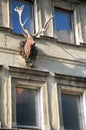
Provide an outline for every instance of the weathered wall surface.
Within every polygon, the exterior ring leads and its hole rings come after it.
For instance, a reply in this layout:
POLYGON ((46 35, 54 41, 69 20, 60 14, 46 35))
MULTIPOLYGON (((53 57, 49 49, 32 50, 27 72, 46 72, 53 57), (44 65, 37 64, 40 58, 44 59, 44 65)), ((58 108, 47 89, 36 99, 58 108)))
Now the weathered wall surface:
MULTIPOLYGON (((51 36, 53 36, 53 29, 54 31, 52 24, 53 20, 52 20, 48 29, 46 33, 44 33, 52 37, 46 37, 41 36, 40 38, 36 38, 36 45, 38 50, 38 54, 37 59, 35 62, 34 68, 31 69, 34 70, 48 71, 49 75, 47 79, 48 93, 48 98, 49 114, 50 128, 47 130, 60 130, 59 110, 57 95, 57 82, 54 76, 56 74, 54 73, 64 74, 72 76, 86 77, 86 45, 81 44, 79 45, 69 44, 60 42, 56 39, 51 36)), ((19 43, 24 40, 25 40, 23 36, 17 35, 13 33, 11 29, 6 28, 4 29, 0 27, 0 65, 3 65, 3 70, 2 68, 0 76, 1 80, 1 95, 2 99, 1 104, 3 108, 2 110, 1 108, 1 116, 2 126, 5 127, 11 127, 11 122, 10 124, 11 118, 11 105, 9 105, 10 107, 8 111, 7 110, 7 104, 11 104, 11 100, 9 94, 10 92, 6 93, 8 88, 11 92, 10 87, 10 85, 8 73, 8 66, 11 66, 23 68, 28 68, 26 65, 25 60, 20 56, 19 51, 19 43), (8 102, 7 100, 7 96, 9 100, 8 102), (8 112, 10 116, 9 118, 8 116, 8 112)), ((86 16, 85 18, 86 12, 86 7, 85 5, 79 6, 78 11, 80 15, 78 20, 78 24, 80 31, 79 29, 80 42, 86 42, 86 16)), ((41 10, 42 11, 38 10, 38 17, 39 17, 43 18, 42 21, 39 19, 40 27, 48 17, 52 15, 53 11, 52 6, 53 6, 51 1, 49 0, 44 0, 44 2, 40 1, 41 6, 43 6, 41 10)), ((9 21, 8 0, 3 0, 1 1, 0 2, 0 25, 5 27, 9 27, 9 21)))
MULTIPOLYGON (((43 71, 47 71, 51 74, 50 75, 48 78, 48 101, 49 109, 50 115, 49 113, 50 122, 50 126, 51 130, 58 130, 60 129, 59 120, 59 111, 57 95, 57 82, 54 78, 54 73, 66 74, 68 75, 75 76, 86 77, 86 47, 83 46, 69 45, 62 43, 60 43, 54 40, 51 40, 43 37, 41 38, 36 39, 36 45, 38 50, 38 54, 37 59, 35 62, 35 65, 33 69, 41 70, 43 71), (54 107, 54 112, 53 110, 54 107)), ((7 66, 14 66, 22 68, 27 68, 27 67, 23 58, 20 56, 18 48, 21 41, 24 40, 22 37, 14 35, 15 34, 9 33, 2 33, 1 31, 0 40, 1 38, 0 47, 0 64, 7 68, 7 66)), ((3 97, 4 97, 6 97, 7 94, 7 89, 9 84, 7 78, 8 73, 7 70, 4 69, 2 73, 1 74, 2 79, 3 79, 1 83, 2 84, 2 88, 1 89, 3 97), (3 88, 4 86, 4 90, 3 92, 3 88), (7 86, 7 82, 8 84, 7 86)), ((7 103, 7 97, 5 100, 3 98, 2 103, 3 108, 5 108, 1 111, 1 115, 4 115, 1 120, 3 121, 2 126, 9 127, 10 127, 10 124, 11 123, 7 122, 8 116, 7 118, 8 113, 6 105, 7 103)), ((10 118, 9 121, 11 120, 10 118)))
MULTIPOLYGON (((73 71, 77 70, 77 66, 79 68, 76 74, 77 76, 78 74, 84 76, 85 76, 85 71, 84 73, 83 70, 85 66, 86 59, 85 57, 86 47, 78 46, 73 46, 62 43, 59 43, 56 39, 50 38, 42 38, 44 37, 37 39, 36 41, 39 53, 36 63, 37 68, 48 70, 50 71, 51 69, 54 73, 54 71, 66 73, 66 72, 70 74, 75 74, 73 71), (61 67, 61 66, 65 69, 60 69, 61 67), (43 59, 44 60, 40 61, 42 57, 43 59), (83 72, 83 73, 80 74, 80 72, 83 72), (54 67, 57 66, 58 64, 58 67, 54 67), (49 64, 50 66, 47 65, 49 64), (62 65, 63 63, 63 67, 62 65), (51 66, 53 67, 50 67, 51 66), (74 70, 73 69, 74 67, 74 70), (63 71, 60 71, 61 70, 63 71)), ((23 40, 23 37, 20 37, 10 32, 9 33, 1 28, 0 37, 0 49, 1 57, 0 64, 20 66, 25 67, 24 59, 19 55, 18 50, 19 43, 23 40), (12 57, 10 58, 7 57, 12 57), (20 62, 22 63, 19 63, 20 62)), ((78 21, 78 25, 81 29, 81 32, 79 29, 80 35, 80 39, 82 39, 81 41, 85 42, 85 27, 86 23, 85 16, 85 4, 81 5, 78 5, 77 7, 77 11, 79 14, 78 16, 77 14, 78 21)), ((0 1, 0 21, 1 26, 3 26, 7 27, 8 25, 10 16, 9 15, 9 2, 8 0, 0 1), (5 11, 4 9, 5 7, 5 11)), ((47 2, 43 2, 41 1, 40 3, 42 7, 41 9, 39 8, 40 9, 38 14, 42 13, 42 15, 38 15, 39 17, 44 18, 42 24, 43 24, 46 19, 53 14, 53 2, 47 0, 47 2)), ((50 25, 47 31, 48 34, 51 34, 48 36, 53 36, 53 29, 52 22, 54 21, 51 21, 50 25)))
MULTIPOLYGON (((62 73, 73 75, 86 76, 85 68, 86 62, 86 47, 84 46, 69 45, 69 44, 60 43, 54 39, 53 40, 48 38, 45 38, 41 37, 43 38, 39 38, 36 40, 36 44, 38 51, 38 55, 37 59, 35 63, 35 65, 37 69, 46 70, 53 72, 62 73)), ((16 35, 14 35, 10 33, 5 33, 1 32, 0 35, 0 53, 1 57, 0 64, 9 66, 9 65, 13 66, 26 67, 25 64, 26 66, 24 59, 20 56, 19 51, 19 43, 24 40, 23 37, 20 37, 16 35)))

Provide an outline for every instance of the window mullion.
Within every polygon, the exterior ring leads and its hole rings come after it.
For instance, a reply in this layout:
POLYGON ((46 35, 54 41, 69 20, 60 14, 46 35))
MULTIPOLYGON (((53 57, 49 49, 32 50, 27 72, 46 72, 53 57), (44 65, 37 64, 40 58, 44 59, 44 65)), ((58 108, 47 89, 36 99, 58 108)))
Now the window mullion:
POLYGON ((37 7, 37 0, 35 0, 34 3, 34 20, 35 28, 34 26, 35 30, 35 33, 37 33, 39 29, 38 26, 38 20, 37 7))
POLYGON ((80 44, 79 39, 78 31, 77 18, 77 13, 75 8, 74 13, 74 22, 75 34, 75 40, 77 45, 79 45, 80 44))

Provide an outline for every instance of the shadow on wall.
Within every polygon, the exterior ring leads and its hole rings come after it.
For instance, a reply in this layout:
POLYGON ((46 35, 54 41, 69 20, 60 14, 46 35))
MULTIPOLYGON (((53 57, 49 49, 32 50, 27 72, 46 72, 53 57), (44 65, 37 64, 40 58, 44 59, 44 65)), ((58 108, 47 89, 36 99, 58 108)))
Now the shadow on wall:
POLYGON ((48 50, 44 51, 41 48, 43 48, 43 46, 41 46, 40 49, 37 45, 38 51, 38 60, 36 60, 37 68, 41 69, 42 70, 48 71, 54 73, 59 73, 68 75, 77 76, 86 77, 86 59, 85 55, 86 53, 86 49, 81 47, 73 47, 71 52, 71 48, 67 47, 68 46, 64 47, 66 46, 65 45, 61 46, 62 49, 64 54, 67 55, 65 56, 69 58, 67 59, 66 57, 66 60, 63 54, 63 57, 58 57, 58 55, 59 51, 57 49, 56 57, 54 57, 52 56, 51 58, 51 54, 49 57, 49 55, 45 55, 47 54, 46 51, 49 51, 49 54, 50 54, 50 50, 48 49, 52 49, 47 46, 48 50))
MULTIPOLYGON (((57 60, 52 62, 53 61, 48 60, 46 57, 44 58, 45 57, 40 56, 42 57, 38 57, 41 59, 36 60, 36 63, 34 64, 37 64, 37 68, 39 68, 41 70, 50 71, 48 72, 57 73, 69 75, 76 76, 86 77, 86 61, 85 63, 79 62, 72 63, 71 61, 66 61, 68 62, 64 61, 60 61, 58 58, 57 60), (46 62, 45 59, 45 58, 46 58, 46 62)), ((79 60, 83 60, 81 59, 76 59, 79 60)))

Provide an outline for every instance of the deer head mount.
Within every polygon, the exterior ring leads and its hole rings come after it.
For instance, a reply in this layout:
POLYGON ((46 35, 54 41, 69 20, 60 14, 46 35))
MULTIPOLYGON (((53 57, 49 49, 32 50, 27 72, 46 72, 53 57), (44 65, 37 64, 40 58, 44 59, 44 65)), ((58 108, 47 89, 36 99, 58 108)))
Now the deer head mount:
POLYGON ((19 51, 21 55, 25 58, 27 64, 28 62, 29 66, 32 66, 33 65, 33 61, 36 59, 37 55, 37 49, 35 45, 36 44, 34 38, 34 37, 42 35, 40 34, 44 32, 47 30, 49 21, 54 17, 52 15, 44 24, 41 30, 38 30, 38 32, 32 35, 31 35, 25 27, 25 25, 28 19, 25 19, 24 24, 22 21, 22 14, 24 9, 24 5, 22 5, 22 6, 18 8, 17 6, 14 10, 18 13, 19 18, 19 22, 24 32, 24 36, 27 37, 27 40, 21 43, 20 44, 19 51))

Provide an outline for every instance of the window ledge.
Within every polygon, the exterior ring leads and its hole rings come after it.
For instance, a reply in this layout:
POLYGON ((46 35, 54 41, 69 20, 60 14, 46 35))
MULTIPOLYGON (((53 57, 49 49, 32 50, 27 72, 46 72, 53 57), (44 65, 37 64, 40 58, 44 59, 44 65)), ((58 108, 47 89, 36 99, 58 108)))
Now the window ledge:
POLYGON ((8 32, 16 36, 23 37, 25 36, 22 34, 20 34, 13 32, 13 29, 9 27, 6 27, 0 26, 0 31, 4 32, 4 30, 7 34, 8 32))
POLYGON ((0 31, 1 31, 11 32, 11 34, 13 29, 12 28, 0 26, 0 31))
POLYGON ((62 41, 59 41, 57 38, 48 36, 42 36, 41 34, 40 38, 36 38, 39 39, 49 40, 53 42, 53 41, 59 44, 68 45, 69 46, 82 47, 86 47, 86 43, 80 43, 80 45, 78 45, 74 43, 70 43, 62 41))
POLYGON ((9 66, 9 72, 11 72, 16 73, 14 72, 18 73, 16 72, 20 73, 24 74, 23 73, 35 75, 46 77, 48 77, 49 73, 48 71, 34 70, 36 69, 30 70, 32 69, 23 68, 11 66, 9 66))
POLYGON ((80 43, 80 46, 86 47, 86 43, 80 43))
POLYGON ((41 130, 43 129, 37 128, 33 127, 35 128, 0 128, 0 130, 41 130))
POLYGON ((25 128, 27 129, 23 128, 0 128, 0 130, 42 130, 40 129, 28 128, 29 129, 25 128))
MULTIPOLYGON (((76 43, 71 43, 60 41, 56 38, 55 37, 45 36, 41 35, 40 37, 35 37, 35 39, 41 39, 54 41, 59 44, 63 44, 71 46, 82 47, 86 47, 86 43, 80 43, 80 45, 74 44, 76 43)), ((8 32, 14 35, 24 38, 23 34, 18 34, 13 32, 13 29, 8 27, 4 27, 0 26, 0 31, 4 31, 8 33, 8 32)))

